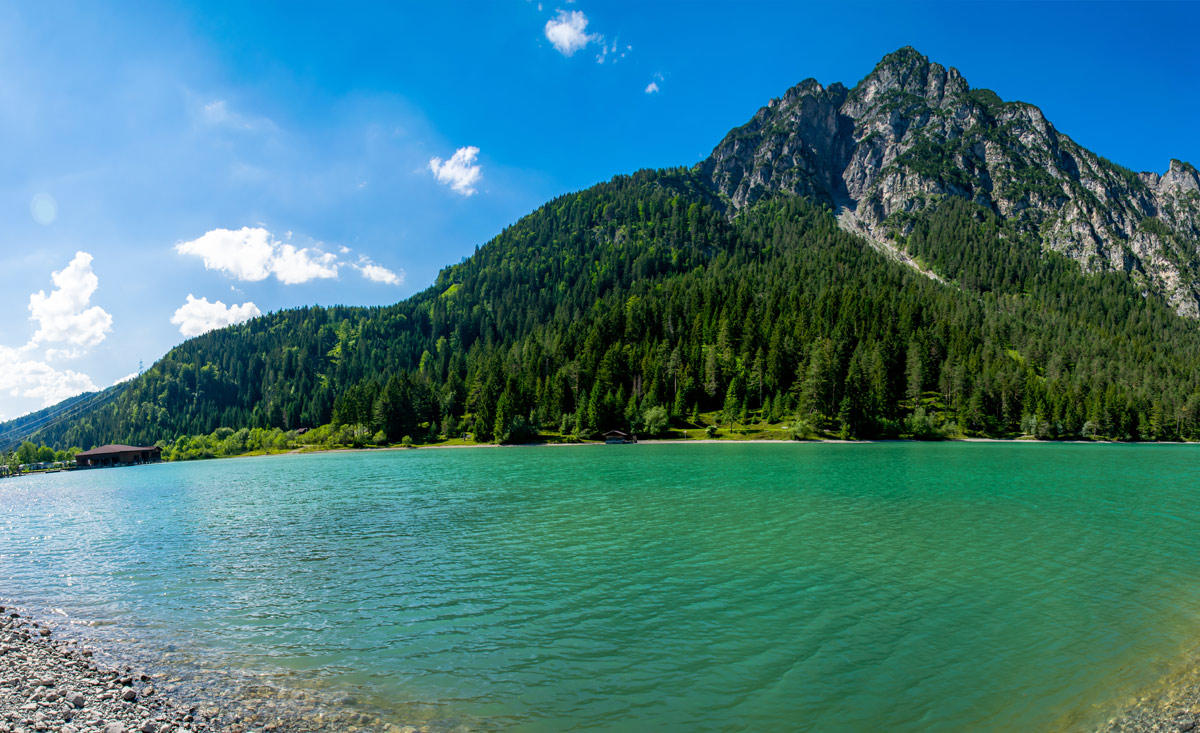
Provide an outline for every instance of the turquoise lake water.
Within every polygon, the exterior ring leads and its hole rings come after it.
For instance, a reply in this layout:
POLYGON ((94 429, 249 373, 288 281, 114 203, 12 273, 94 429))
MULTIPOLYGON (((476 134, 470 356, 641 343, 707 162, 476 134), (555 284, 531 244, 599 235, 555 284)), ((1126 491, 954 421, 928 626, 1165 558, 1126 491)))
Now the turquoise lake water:
POLYGON ((1039 730, 1088 728, 1173 670, 1195 661, 1200 624, 1200 446, 885 443, 881 444, 659 445, 404 451, 283 456, 88 471, 0 480, 0 596, 44 614, 68 636, 101 642, 106 650, 174 670, 199 687, 218 687, 235 675, 378 712, 390 721, 441 727, 529 730, 854 730, 882 724, 894 730, 1039 730))

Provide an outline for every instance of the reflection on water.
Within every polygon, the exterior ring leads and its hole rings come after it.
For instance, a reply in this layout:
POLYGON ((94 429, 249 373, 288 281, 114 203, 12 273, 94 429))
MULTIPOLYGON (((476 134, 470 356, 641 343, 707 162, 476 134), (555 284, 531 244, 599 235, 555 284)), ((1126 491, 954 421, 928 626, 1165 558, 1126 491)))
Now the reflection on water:
POLYGON ((1195 537, 1196 447, 900 443, 867 445, 644 445, 564 449, 430 450, 245 459, 74 473, 0 481, 0 591, 68 625, 71 633, 168 675, 178 694, 206 698, 230 689, 269 716, 307 709, 371 727, 418 725, 439 729, 853 728, 884 724, 900 730, 1065 729, 1094 725, 1188 658, 1200 605, 1200 555, 1195 537))

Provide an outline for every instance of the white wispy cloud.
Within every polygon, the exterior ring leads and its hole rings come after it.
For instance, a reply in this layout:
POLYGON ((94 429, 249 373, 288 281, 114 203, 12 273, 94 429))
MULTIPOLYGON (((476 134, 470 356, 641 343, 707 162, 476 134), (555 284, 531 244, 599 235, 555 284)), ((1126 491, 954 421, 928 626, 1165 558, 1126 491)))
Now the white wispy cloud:
POLYGON ((651 82, 646 86, 645 90, 644 90, 646 94, 654 94, 659 92, 659 85, 655 82, 651 82))
POLYGON ((627 45, 622 49, 619 44, 619 39, 613 41, 610 45, 605 43, 603 35, 594 37, 600 44, 600 50, 596 57, 597 64, 604 64, 611 56, 611 63, 615 64, 626 57, 628 51, 632 48, 627 45))
POLYGON ((200 111, 200 118, 207 125, 248 132, 265 131, 275 131, 277 126, 270 118, 245 115, 233 110, 227 101, 222 99, 217 99, 204 104, 200 111))
MULTIPOLYGON (((263 226, 234 229, 214 229, 195 239, 175 245, 178 254, 202 258, 206 269, 220 271, 243 282, 258 282, 273 276, 283 284, 298 284, 320 279, 338 278, 342 267, 351 267, 371 281, 394 285, 403 284, 404 270, 394 271, 374 262, 365 255, 359 255, 357 261, 345 257, 353 251, 345 246, 337 246, 337 253, 325 251, 318 246, 300 247, 285 241, 279 241, 263 226)), ((460 175, 453 181, 468 186, 480 178, 477 173, 460 175)), ((233 292, 241 294, 240 290, 231 286, 233 292)), ((472 188, 465 196, 475 192, 472 188)))
POLYGON ((361 256, 358 263, 351 265, 356 269, 367 279, 372 281, 389 285, 401 285, 404 281, 406 273, 402 270, 398 273, 375 263, 364 256, 361 256))
POLYGON ((189 292, 186 302, 175 311, 169 322, 178 326, 181 334, 186 337, 196 336, 215 329, 242 322, 262 314, 259 309, 252 301, 238 305, 228 306, 222 301, 209 302, 206 297, 197 299, 189 292))
POLYGON ((56 348, 47 348, 44 353, 44 358, 47 362, 54 361, 67 360, 80 358, 87 353, 85 349, 73 348, 62 349, 56 348))
POLYGON ((475 163, 480 148, 474 146, 460 147, 449 160, 444 161, 438 157, 430 158, 429 167, 439 182, 449 185, 451 189, 465 196, 473 195, 477 190, 473 187, 482 177, 481 167, 475 163))
POLYGON ((285 284, 295 284, 317 279, 338 277, 338 263, 335 255, 313 248, 298 248, 293 245, 277 241, 264 227, 244 227, 238 230, 214 229, 196 239, 177 244, 175 248, 179 254, 201 257, 207 269, 217 270, 242 281, 261 281, 272 275, 285 284))
POLYGON ((586 46, 591 42, 603 43, 603 36, 598 34, 587 34, 586 29, 589 21, 582 11, 566 11, 559 9, 556 17, 547 21, 544 29, 545 37, 551 42, 555 49, 565 56, 569 57, 586 46))
POLYGON ((130 381, 136 377, 139 376, 139 372, 132 372, 128 374, 115 380, 114 381, 111 386, 115 386, 115 385, 130 381))
POLYGON ((62 270, 52 273, 51 278, 56 288, 48 294, 42 289, 30 296, 28 307, 32 319, 39 327, 26 347, 32 347, 45 342, 65 342, 85 347, 95 345, 104 340, 112 325, 112 316, 99 306, 87 307, 98 286, 98 278, 91 269, 92 255, 79 250, 68 265, 62 270))

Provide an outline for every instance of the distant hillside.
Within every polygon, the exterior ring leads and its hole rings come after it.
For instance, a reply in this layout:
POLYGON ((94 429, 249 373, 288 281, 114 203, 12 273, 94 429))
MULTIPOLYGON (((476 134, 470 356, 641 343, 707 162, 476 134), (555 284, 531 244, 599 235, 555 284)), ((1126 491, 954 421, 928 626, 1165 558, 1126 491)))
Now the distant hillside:
POLYGON ((717 410, 726 420, 773 419, 852 437, 956 434, 1133 439, 1200 439, 1200 331, 1197 327, 1197 199, 1195 170, 1179 162, 1163 177, 1130 174, 1059 135, 1031 105, 1005 103, 907 48, 889 56, 854 89, 803 82, 725 138, 709 158, 690 170, 643 171, 550 201, 438 276, 434 286, 398 304, 379 308, 303 308, 275 313, 183 342, 106 404, 43 429, 36 438, 56 446, 151 442, 228 427, 309 427, 329 422, 360 423, 393 439, 470 431, 480 440, 515 439, 549 428, 588 436, 610 428, 639 429, 656 407, 678 422, 717 410))

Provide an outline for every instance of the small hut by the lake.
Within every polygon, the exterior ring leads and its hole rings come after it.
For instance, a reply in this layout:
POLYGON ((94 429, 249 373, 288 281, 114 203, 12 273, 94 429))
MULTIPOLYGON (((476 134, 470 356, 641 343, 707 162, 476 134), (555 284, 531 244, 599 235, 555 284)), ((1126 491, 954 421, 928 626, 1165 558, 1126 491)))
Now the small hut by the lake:
POLYGON ((603 434, 606 444, 622 444, 635 442, 635 439, 631 435, 618 430, 611 430, 603 434))

